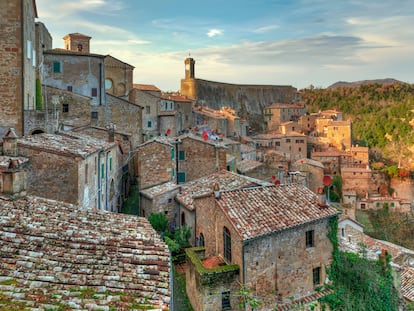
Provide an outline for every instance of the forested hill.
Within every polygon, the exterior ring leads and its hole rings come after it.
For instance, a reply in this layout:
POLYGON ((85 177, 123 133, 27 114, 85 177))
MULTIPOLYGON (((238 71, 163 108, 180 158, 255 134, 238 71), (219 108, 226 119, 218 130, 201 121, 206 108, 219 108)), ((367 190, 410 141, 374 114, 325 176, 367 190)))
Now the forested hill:
POLYGON ((350 87, 346 87, 338 86, 333 88, 323 89, 306 89, 301 91, 305 102, 307 106, 307 111, 312 113, 320 110, 333 109, 335 108, 344 113, 344 118, 352 120, 353 124, 353 141, 362 145, 367 145, 371 148, 378 147, 386 157, 395 159, 396 154, 398 154, 398 162, 403 161, 408 159, 412 154, 414 143, 413 127, 414 123, 414 85, 403 83, 380 84, 378 83, 369 84, 365 83, 358 86, 350 87))

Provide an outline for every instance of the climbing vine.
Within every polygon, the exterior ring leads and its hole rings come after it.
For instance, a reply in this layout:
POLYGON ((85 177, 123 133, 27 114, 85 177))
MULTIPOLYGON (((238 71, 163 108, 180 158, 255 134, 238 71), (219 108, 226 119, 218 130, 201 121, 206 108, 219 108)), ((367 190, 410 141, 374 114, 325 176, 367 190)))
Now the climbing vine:
POLYGON ((329 270, 328 268, 329 277, 332 282, 329 286, 333 289, 333 293, 321 299, 321 302, 328 304, 331 310, 376 310, 391 311, 398 310, 398 295, 393 283, 389 261, 389 256, 377 261, 369 260, 358 254, 339 251, 337 234, 338 222, 337 218, 333 218, 329 223, 329 231, 328 236, 332 243, 333 247, 333 261, 329 270))

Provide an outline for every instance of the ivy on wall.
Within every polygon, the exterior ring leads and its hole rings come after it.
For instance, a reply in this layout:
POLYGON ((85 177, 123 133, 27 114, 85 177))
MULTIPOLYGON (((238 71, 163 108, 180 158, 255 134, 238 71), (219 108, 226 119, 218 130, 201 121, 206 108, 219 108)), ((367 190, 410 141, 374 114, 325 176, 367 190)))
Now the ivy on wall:
POLYGON ((43 107, 42 100, 42 91, 41 84, 39 79, 36 79, 36 110, 42 110, 42 105, 43 107))

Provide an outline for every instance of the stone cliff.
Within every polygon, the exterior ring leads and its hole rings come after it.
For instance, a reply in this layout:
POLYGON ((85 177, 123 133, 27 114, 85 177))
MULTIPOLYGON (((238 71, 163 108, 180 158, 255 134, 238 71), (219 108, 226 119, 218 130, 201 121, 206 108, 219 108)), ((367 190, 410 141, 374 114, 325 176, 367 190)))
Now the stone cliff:
POLYGON ((246 85, 230 84, 199 79, 195 79, 196 85, 197 103, 207 106, 214 109, 219 109, 226 106, 239 111, 239 116, 246 118, 249 122, 251 127, 257 130, 261 130, 264 119, 263 114, 263 108, 272 103, 278 102, 289 103, 295 101, 297 94, 297 89, 291 86, 257 85, 246 85))

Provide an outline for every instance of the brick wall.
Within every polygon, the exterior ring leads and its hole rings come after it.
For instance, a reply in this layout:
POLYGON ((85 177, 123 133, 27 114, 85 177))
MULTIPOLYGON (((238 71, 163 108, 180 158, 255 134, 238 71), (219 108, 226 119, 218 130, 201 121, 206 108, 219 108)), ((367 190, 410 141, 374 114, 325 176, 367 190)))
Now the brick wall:
POLYGON ((158 113, 158 109, 160 101, 161 91, 145 91, 139 90, 134 88, 131 93, 131 101, 143 107, 142 116, 142 133, 144 136, 144 141, 159 135, 158 113))
POLYGON ((29 0, 23 1, 2 1, 0 4, 0 77, 0 122, 1 126, 14 127, 20 134, 24 134, 23 121, 23 107, 33 109, 35 97, 35 68, 32 63, 35 39, 35 30, 33 1, 29 0))
POLYGON ((182 139, 182 143, 177 145, 178 153, 177 151, 177 156, 179 156, 181 150, 185 153, 185 160, 178 160, 178 172, 184 172, 186 182, 202 177, 223 169, 226 170, 226 153, 225 149, 199 140, 187 137, 182 139))
POLYGON ((28 194, 32 194, 38 196, 57 200, 72 203, 78 203, 78 162, 79 160, 73 157, 67 157, 55 154, 49 153, 39 150, 26 148, 19 145, 19 155, 26 157, 30 159, 31 167, 28 173, 27 190, 28 194))
POLYGON ((110 88, 106 87, 106 91, 111 94, 117 96, 127 96, 131 90, 133 85, 133 71, 134 67, 111 56, 105 56, 105 79, 110 80, 112 84, 110 88))
POLYGON ((140 190, 172 180, 172 168, 173 170, 172 152, 173 146, 171 146, 157 142, 150 142, 139 147, 134 156, 136 167, 135 171, 138 175, 139 180, 140 190))

